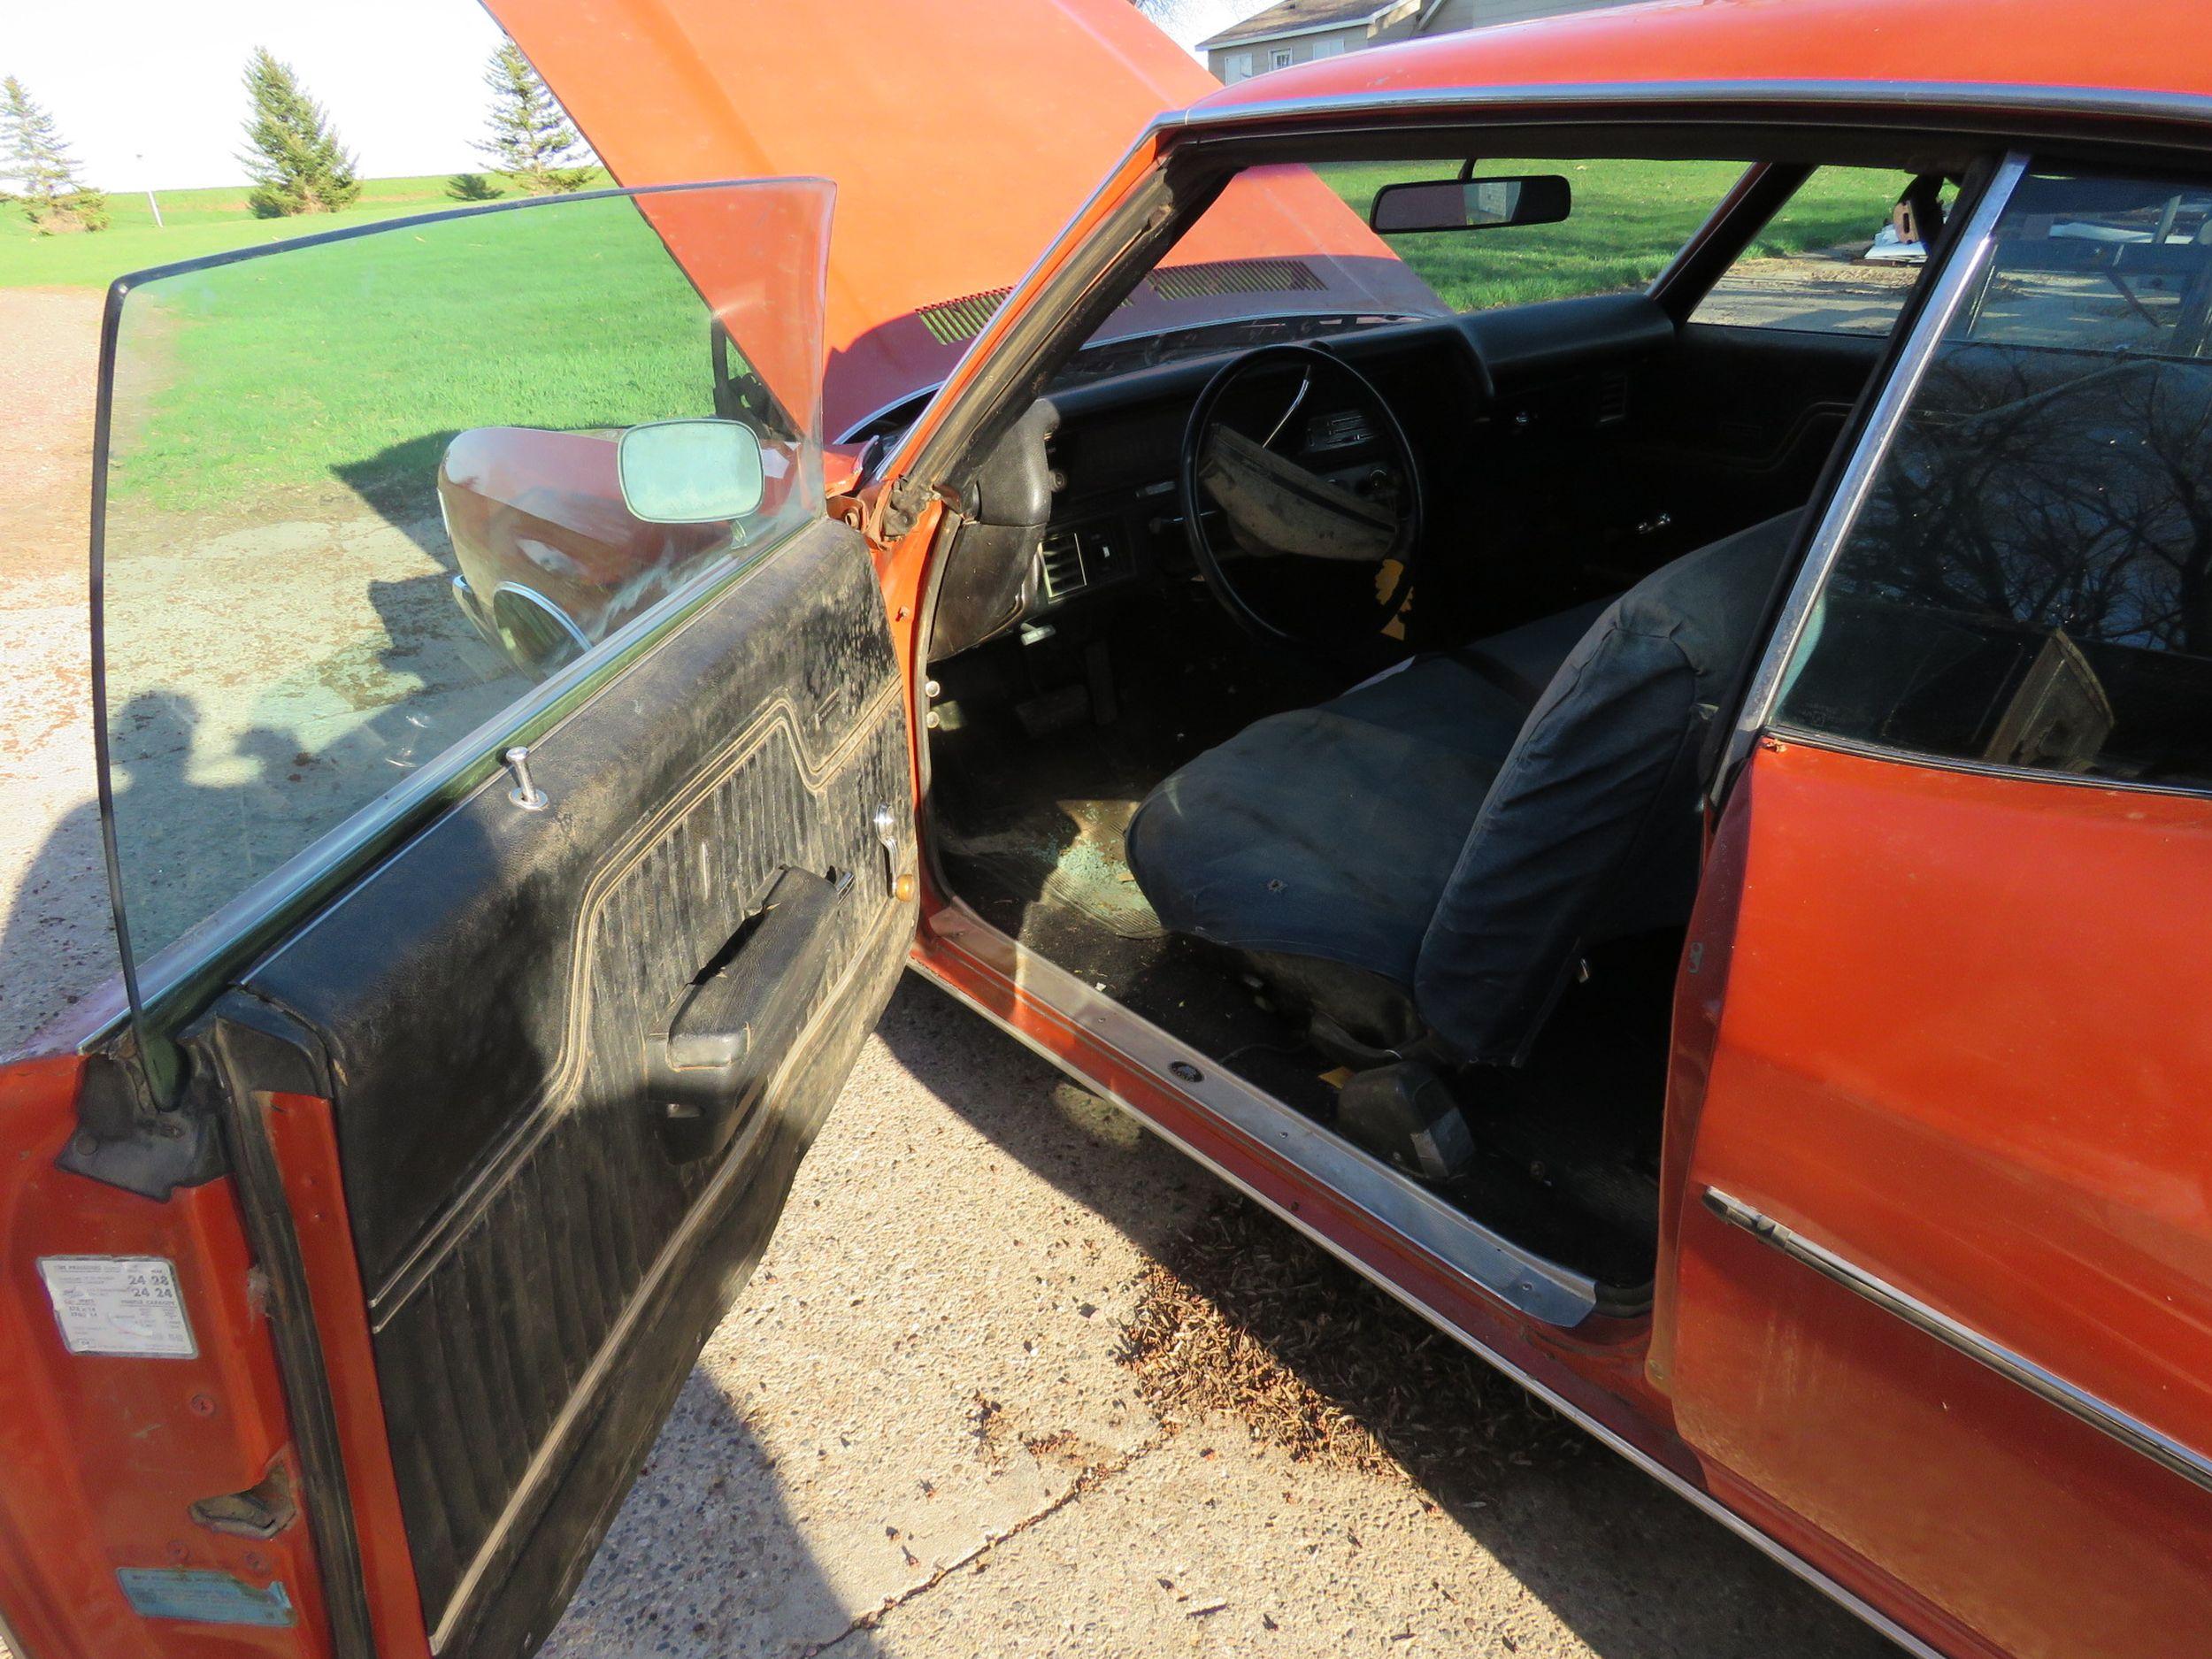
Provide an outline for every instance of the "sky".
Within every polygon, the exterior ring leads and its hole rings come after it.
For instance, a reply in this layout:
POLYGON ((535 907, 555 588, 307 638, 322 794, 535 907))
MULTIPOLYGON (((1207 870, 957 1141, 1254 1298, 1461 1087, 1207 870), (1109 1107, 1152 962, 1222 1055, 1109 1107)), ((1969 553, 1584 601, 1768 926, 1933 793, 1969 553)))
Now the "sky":
MULTIPOLYGON (((89 183, 108 190, 188 188, 242 182, 245 173, 236 158, 247 104, 240 81, 250 50, 261 44, 290 65, 326 111, 366 178, 447 173, 486 165, 471 144, 481 136, 488 96, 480 76, 501 34, 474 0, 0 0, 0 74, 15 74, 52 114, 89 183)), ((1265 0, 1153 0, 1152 12, 1185 46, 1262 5, 1265 0)))
POLYGON ((488 95, 480 81, 485 62, 502 36, 475 0, 0 0, 0 73, 15 74, 52 114, 88 181, 105 189, 174 188, 243 181, 237 157, 247 106, 241 77, 251 49, 262 44, 296 70, 311 96, 321 103, 366 177, 435 173, 482 167, 470 143, 480 135, 488 95))

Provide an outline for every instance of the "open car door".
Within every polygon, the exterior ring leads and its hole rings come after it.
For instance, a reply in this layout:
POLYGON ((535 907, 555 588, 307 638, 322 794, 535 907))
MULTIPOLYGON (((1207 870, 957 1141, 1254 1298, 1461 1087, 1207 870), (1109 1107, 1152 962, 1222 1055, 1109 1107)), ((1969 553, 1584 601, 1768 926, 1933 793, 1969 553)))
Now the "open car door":
POLYGON ((523 1655, 548 1634, 702 1344, 762 1248, 795 1171, 898 974, 911 939, 912 783, 906 710, 882 597, 861 537, 825 516, 818 387, 831 187, 783 180, 466 209, 167 268, 117 284, 106 317, 95 560, 104 812, 130 1007, 89 1017, 77 1052, 5 1072, 6 1394, 27 1405, 0 1429, 0 1567, 29 1654, 523 1655), (649 589, 617 625, 557 662, 519 653, 456 577, 457 512, 468 504, 523 525, 508 541, 549 580, 588 565, 603 588, 649 589), (603 492, 592 515, 541 476, 495 497, 452 488, 488 433, 559 442, 603 492), (57 1539, 42 1505, 61 1489, 100 1515, 97 1539, 57 1539), (717 284, 696 285, 668 254, 672 242, 721 250, 717 284))

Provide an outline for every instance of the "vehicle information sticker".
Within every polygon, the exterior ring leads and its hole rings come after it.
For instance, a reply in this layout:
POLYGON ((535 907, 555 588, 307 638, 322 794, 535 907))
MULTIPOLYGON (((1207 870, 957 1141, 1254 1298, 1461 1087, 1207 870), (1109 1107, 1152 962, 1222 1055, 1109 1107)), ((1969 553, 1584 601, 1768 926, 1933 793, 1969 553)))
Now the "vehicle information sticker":
POLYGON ((84 1256, 42 1257, 37 1261, 66 1348, 71 1354, 192 1358, 197 1354, 172 1261, 154 1256, 84 1256))
POLYGON ((263 1588, 224 1572, 201 1570, 119 1568, 117 1577, 134 1609, 142 1617, 203 1623, 287 1627, 295 1622, 295 1611, 280 1579, 263 1588))

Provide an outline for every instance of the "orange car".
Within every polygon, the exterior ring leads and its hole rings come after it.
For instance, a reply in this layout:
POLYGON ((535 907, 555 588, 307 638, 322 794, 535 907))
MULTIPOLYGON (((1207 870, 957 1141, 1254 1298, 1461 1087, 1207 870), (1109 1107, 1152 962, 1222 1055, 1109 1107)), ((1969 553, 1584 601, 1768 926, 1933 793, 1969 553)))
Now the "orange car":
POLYGON ((111 298, 94 548, 104 825, 125 974, 2 1071, 0 1610, 23 1655, 523 1655, 552 1626, 902 968, 945 986, 1916 1654, 2198 1655, 2212 1625, 2212 1021, 2202 1008, 2212 853, 2212 18, 2184 0, 2096 10, 2059 0, 1665 0, 1339 57, 1217 89, 1121 0, 840 10, 838 39, 785 0, 492 0, 625 188, 342 231, 127 280, 111 298), (456 615, 435 477, 457 434, 518 429, 592 522, 590 592, 645 586, 547 672, 524 672, 456 615), (1925 261, 1865 257, 1900 202, 1925 261), (743 358, 744 396, 703 369, 718 338, 743 358))

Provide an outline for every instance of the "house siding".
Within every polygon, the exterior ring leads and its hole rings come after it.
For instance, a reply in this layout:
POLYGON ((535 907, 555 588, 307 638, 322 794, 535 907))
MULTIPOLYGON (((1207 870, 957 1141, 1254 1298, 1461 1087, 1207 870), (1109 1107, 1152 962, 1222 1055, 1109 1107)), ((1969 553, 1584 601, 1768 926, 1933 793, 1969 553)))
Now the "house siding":
POLYGON ((1446 34, 1488 26, 1600 9, 1607 5, 1621 4, 1623 0, 1445 0, 1423 32, 1426 35, 1446 34))
POLYGON ((1208 67, 1226 84, 1279 65, 1273 61, 1271 54, 1289 53, 1289 64, 1310 62, 1316 57, 1362 50, 1371 43, 1365 24, 1356 23, 1340 28, 1273 41, 1263 40, 1209 50, 1208 67), (1239 59, 1248 59, 1248 68, 1240 68, 1239 59))
POLYGON ((1278 66, 1274 54, 1288 53, 1287 64, 1305 63, 1318 56, 1358 50, 1412 37, 1417 32, 1425 36, 1591 10, 1623 4, 1624 0, 1443 0, 1422 29, 1418 25, 1426 4, 1409 6, 1398 16, 1379 19, 1372 31, 1358 22, 1340 28, 1272 40, 1265 38, 1207 49, 1208 67, 1227 85, 1278 66))

